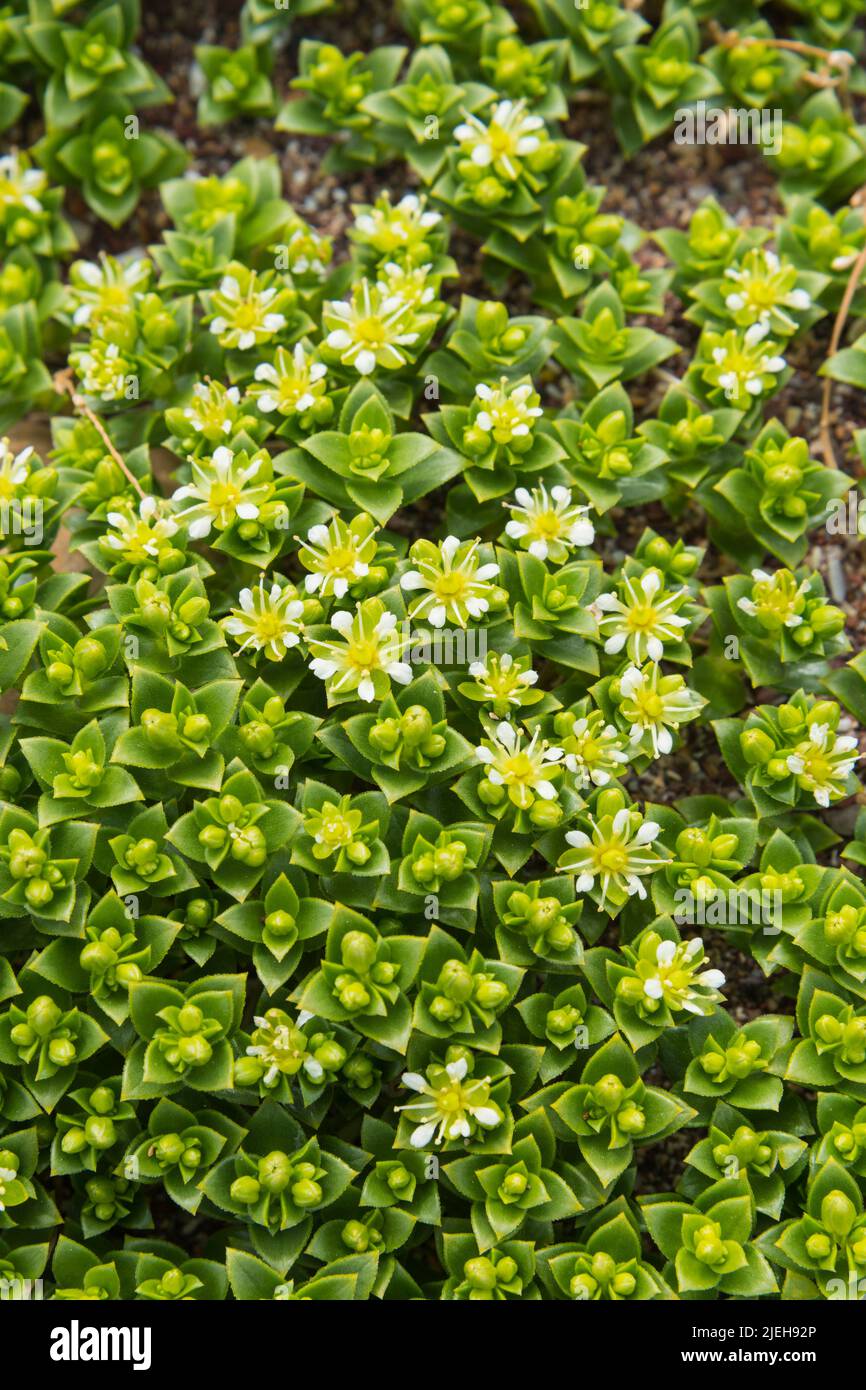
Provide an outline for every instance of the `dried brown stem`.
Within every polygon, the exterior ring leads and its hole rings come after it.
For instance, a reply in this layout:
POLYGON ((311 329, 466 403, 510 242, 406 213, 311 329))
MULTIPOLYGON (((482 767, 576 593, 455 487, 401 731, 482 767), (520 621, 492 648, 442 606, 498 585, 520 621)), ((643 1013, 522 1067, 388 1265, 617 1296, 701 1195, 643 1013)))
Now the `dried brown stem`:
POLYGON ((100 418, 87 404, 83 397, 75 391, 72 381, 72 371, 68 368, 55 374, 53 382, 55 390, 62 395, 68 396, 75 411, 87 419, 100 436, 109 454, 137 493, 143 498, 145 494, 138 480, 131 471, 122 456, 113 443, 100 418))
MULTIPOLYGON (((828 352, 828 359, 838 351, 842 335, 848 316, 853 298, 866 267, 866 246, 863 247, 853 265, 833 327, 828 352)), ((832 468, 837 467, 830 429, 830 417, 833 381, 831 377, 826 377, 823 384, 819 437, 826 465, 832 468)))
POLYGON ((761 37, 750 35, 741 35, 735 30, 724 30, 714 21, 710 21, 710 32, 715 41, 727 48, 758 45, 793 52, 805 57, 820 60, 824 69, 816 73, 806 72, 803 79, 809 86, 838 88, 844 102, 848 100, 847 85, 850 70, 854 63, 854 57, 845 50, 831 50, 799 40, 784 39, 773 36, 761 37))

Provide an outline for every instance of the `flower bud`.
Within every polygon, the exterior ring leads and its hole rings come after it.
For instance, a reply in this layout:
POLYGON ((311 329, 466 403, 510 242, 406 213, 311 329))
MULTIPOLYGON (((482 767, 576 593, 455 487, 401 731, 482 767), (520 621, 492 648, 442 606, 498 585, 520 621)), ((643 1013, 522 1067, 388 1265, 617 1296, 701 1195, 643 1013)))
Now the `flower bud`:
POLYGON ((569 1289, 571 1296, 575 1299, 583 1301, 592 1299, 598 1287, 597 1281, 593 1279, 591 1275, 583 1273, 573 1277, 570 1282, 569 1289))
POLYGON ((346 1060, 346 1051, 336 1040, 328 1040, 315 1049, 314 1055, 315 1059, 326 1072, 336 1072, 342 1067, 346 1060))
POLYGON ((113 1092, 108 1086, 99 1086, 90 1094, 89 1101, 92 1108, 100 1115, 107 1115, 115 1109, 115 1097, 113 1092))
POLYGON ((610 1114, 615 1114, 622 1102, 625 1088, 619 1078, 614 1074, 607 1074, 594 1084, 592 1089, 594 1098, 599 1105, 610 1114))
POLYGON ((464 870, 467 851, 467 846, 458 840, 449 845, 435 850, 433 856, 433 866, 436 875, 448 882, 454 881, 464 870))
POLYGON ((186 922, 191 926, 197 929, 202 929, 208 925, 212 916, 211 904, 204 898, 196 898, 188 901, 186 905, 186 922))
POLYGON ((235 1180, 230 1186, 230 1197, 234 1202, 245 1205, 250 1205, 258 1201, 261 1190, 259 1182, 251 1176, 244 1176, 235 1180))
POLYGON ((365 974, 374 962, 377 954, 377 943, 367 932, 354 930, 349 932, 343 937, 340 948, 342 962, 348 968, 360 974, 365 974))
POLYGON ((258 1168, 258 1181, 264 1189, 272 1194, 277 1194, 285 1189, 290 1183, 292 1175, 292 1165, 287 1155, 279 1151, 273 1151, 260 1160, 258 1168))
POLYGON ((102 974, 117 961, 117 953, 103 941, 89 942, 81 951, 79 961, 82 969, 91 974, 102 974))
POLYGON ((27 1008, 27 1021, 29 1025, 38 1036, 42 1038, 49 1036, 59 1022, 62 1016, 62 1011, 49 995, 38 996, 27 1008))
POLYGON ((354 981, 345 985, 339 991, 338 997, 341 1004, 348 1012, 358 1012, 368 1007, 370 1003, 370 994, 360 982, 354 981))
POLYGON ((117 1139, 116 1127, 110 1117, 104 1116, 89 1116, 85 1123, 85 1134, 88 1144, 99 1150, 110 1149, 117 1139))
POLYGON ((397 720, 392 717, 379 722, 372 727, 369 737, 371 744, 380 751, 390 753, 396 749, 400 741, 400 727, 397 720))
POLYGON ((155 709, 148 709, 142 713, 141 724, 142 728, 149 742, 159 747, 169 747, 176 744, 177 738, 177 719, 173 714, 155 709))
POLYGON ((194 743, 200 743, 209 739, 211 732, 211 721, 205 714, 192 714, 186 718, 183 727, 183 737, 194 743))
POLYGON ((291 1190, 292 1199, 297 1207, 306 1208, 318 1205, 323 1200, 323 1192, 319 1183, 313 1179, 305 1178, 293 1184, 291 1190))
POLYGON ((537 827, 543 829, 551 829, 556 827, 563 818, 562 808, 553 800, 543 800, 539 798, 534 802, 529 811, 529 820, 537 827))
POLYGON ((642 1134, 646 1126, 646 1118, 643 1110, 635 1104, 628 1104, 617 1113, 617 1123, 624 1133, 631 1135, 642 1134))
POLYGON ((56 1066, 61 1067, 70 1066, 76 1059, 76 1049, 74 1044, 70 1039, 62 1038, 54 1038, 49 1042, 48 1049, 49 1060, 56 1066))
POLYGON ((432 730, 432 719, 427 709, 418 703, 408 707, 400 719, 400 727, 407 743, 411 745, 418 743, 429 736, 432 730))
POLYGON ((178 1162, 184 1151, 184 1143, 178 1134, 167 1134, 159 1136, 154 1145, 154 1156, 157 1162, 163 1165, 170 1165, 178 1162))
POLYGON ((472 996, 474 985, 472 973, 464 963, 455 958, 446 962, 439 974, 439 987, 446 997, 459 1004, 465 1004, 472 996))
POLYGON ((257 1057, 243 1057, 236 1060, 234 1064, 234 1082, 237 1087, 244 1088, 257 1085, 264 1073, 265 1068, 257 1057))
POLYGON ((821 1204, 821 1222, 828 1232, 838 1237, 844 1237, 849 1234, 857 1218, 857 1210, 850 1198, 840 1190, 836 1189, 826 1195, 821 1204))
POLYGON ((181 1037, 178 1042, 178 1053, 181 1061, 188 1066, 203 1066, 211 1059, 213 1052, 212 1046, 202 1034, 192 1034, 194 1035, 181 1037))
POLYGON ((70 1129, 63 1135, 60 1146, 63 1153, 69 1155, 75 1155, 82 1152, 87 1146, 87 1140, 84 1129, 78 1127, 70 1129))
POLYGON ((484 1010, 494 1010, 501 1007, 505 1002, 508 996, 508 988, 501 980, 483 980, 475 986, 475 1002, 484 1010))
POLYGON ((764 730, 752 728, 741 732, 740 737, 741 750, 746 761, 753 765, 761 765, 766 763, 772 756, 775 750, 775 746, 772 739, 764 730))
POLYGON ((394 1192, 399 1193, 409 1186, 412 1180, 412 1176, 409 1172, 402 1164, 399 1164, 389 1171, 386 1178, 387 1186, 394 1192))
POLYGON ((202 1026, 204 1017, 200 1008, 193 1003, 185 1003, 179 1011, 178 1016, 178 1026, 182 1032, 191 1034, 197 1032, 202 1026))
POLYGON ((178 610, 177 616, 181 623, 193 628, 208 616, 210 609, 207 599, 203 597, 192 597, 184 602, 178 610))
POLYGON ((73 659, 75 667, 87 678, 93 679, 104 671, 108 664, 108 658, 105 650, 101 643, 94 638, 84 637, 77 642, 73 650, 73 659))
POLYGON ((826 1234, 820 1233, 814 1233, 806 1239, 806 1251, 810 1258, 816 1261, 825 1260, 832 1252, 832 1242, 826 1234))
POLYGON ((525 1174, 518 1172, 512 1172, 505 1175, 502 1185, 502 1190, 505 1195, 515 1197, 521 1196, 526 1192, 528 1185, 528 1179, 525 1174))
POLYGON ((289 913, 281 909, 277 909, 267 914, 264 920, 264 926, 270 934, 278 938, 283 938, 291 935, 296 926, 295 918, 289 913))
POLYGON ((486 1292, 492 1291, 497 1285, 497 1275, 496 1270, 491 1260, 485 1256, 479 1256, 466 1262, 464 1266, 464 1274, 469 1285, 474 1289, 486 1292))

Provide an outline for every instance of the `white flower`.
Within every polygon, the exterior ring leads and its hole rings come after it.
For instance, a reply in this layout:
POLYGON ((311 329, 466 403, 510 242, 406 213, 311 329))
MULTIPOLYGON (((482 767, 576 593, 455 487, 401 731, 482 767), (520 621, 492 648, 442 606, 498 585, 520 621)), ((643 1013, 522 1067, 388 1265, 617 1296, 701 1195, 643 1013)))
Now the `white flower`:
POLYGON ((798 582, 790 570, 781 569, 772 574, 760 569, 755 569, 750 573, 754 583, 751 596, 742 596, 737 602, 737 606, 751 617, 759 618, 765 628, 771 632, 776 631, 782 626, 790 628, 801 626, 804 620, 802 614, 810 588, 809 578, 798 582))
POLYGON ((521 487, 516 490, 514 503, 505 503, 509 508, 512 518, 506 525, 506 534, 537 558, 543 560, 550 559, 557 563, 565 562, 569 549, 591 545, 595 536, 594 525, 586 518, 590 508, 572 503, 572 490, 560 485, 552 486, 549 495, 543 483, 531 491, 521 487))
POLYGON ((406 592, 423 592, 421 597, 412 601, 409 611, 411 619, 425 619, 435 628, 443 628, 449 620, 461 628, 466 628, 469 619, 478 620, 488 611, 494 587, 491 581, 499 574, 499 566, 495 563, 479 564, 478 549, 480 542, 476 539, 462 543, 456 536, 449 536, 437 546, 431 542, 418 542, 412 547, 411 558, 417 566, 401 575, 400 586, 406 592))
POLYGON ((411 263, 419 253, 426 253, 429 249, 427 239, 429 231, 441 224, 441 214, 429 209, 425 197, 410 193, 403 196, 395 206, 391 206, 390 195, 386 190, 377 200, 375 204, 360 211, 356 217, 351 235, 356 240, 370 247, 380 257, 387 256, 394 260, 411 263))
POLYGON ((673 1011, 683 1010, 699 1016, 705 1015, 713 1001, 713 995, 725 985, 725 975, 718 969, 699 970, 705 955, 703 942, 698 937, 685 942, 662 940, 656 947, 654 964, 650 965, 641 952, 638 965, 646 1000, 663 1002, 673 1011))
POLYGON ((797 269, 790 263, 782 264, 777 254, 765 248, 755 248, 747 253, 741 265, 728 267, 723 274, 737 287, 725 297, 725 305, 736 317, 736 321, 740 326, 760 324, 766 334, 770 329, 771 310, 782 320, 782 327, 794 330, 798 325, 784 311, 789 309, 799 312, 808 310, 812 304, 811 295, 804 289, 796 287, 797 269))
POLYGON ((67 287, 68 305, 72 310, 72 322, 79 328, 103 320, 116 319, 134 306, 136 296, 148 288, 152 272, 152 263, 144 257, 121 260, 100 251, 98 262, 76 261, 70 269, 70 282, 67 287))
POLYGON ((6 1167, 0 1167, 0 1212, 7 1210, 3 1199, 6 1194, 5 1184, 10 1183, 17 1178, 17 1171, 6 1167))
POLYGON ((42 169, 30 167, 26 155, 15 151, 0 158, 0 209, 7 207, 22 206, 32 213, 41 213, 43 209, 40 197, 48 188, 48 177, 42 169))
POLYGON ((310 650, 314 657, 309 667, 314 675, 327 683, 329 695, 343 696, 354 693, 366 703, 385 698, 392 680, 407 685, 411 679, 411 667, 401 659, 410 638, 397 633, 397 617, 385 609, 379 599, 369 599, 358 605, 354 614, 342 610, 332 616, 331 627, 343 638, 339 642, 316 639, 310 642, 310 650))
POLYGON ((642 669, 631 665, 620 678, 620 713, 630 726, 629 735, 631 744, 639 744, 645 735, 649 735, 655 756, 670 753, 674 742, 670 730, 696 717, 707 701, 688 686, 681 675, 664 676, 657 663, 651 663, 642 669))
POLYGON ((429 281, 433 265, 427 264, 416 267, 409 267, 393 262, 388 262, 381 268, 376 284, 377 290, 387 299, 399 299, 416 307, 420 307, 434 302, 438 292, 438 281, 429 281))
POLYGON ((339 599, 345 597, 351 583, 369 574, 369 562, 374 558, 376 550, 375 534, 378 528, 366 514, 360 514, 347 524, 337 515, 328 525, 318 524, 309 529, 299 551, 299 560, 309 572, 305 578, 306 592, 324 597, 332 594, 339 599))
POLYGON ((496 105, 487 124, 474 113, 467 115, 465 122, 456 127, 454 135, 461 147, 461 153, 469 157, 473 164, 483 169, 491 167, 513 182, 520 176, 522 159, 536 152, 542 143, 538 132, 544 130, 544 121, 540 116, 529 114, 525 101, 502 100, 496 105))
POLYGON ((549 746, 536 729, 525 747, 526 731, 514 728, 508 721, 501 721, 496 728, 475 750, 476 759, 484 766, 486 779, 495 786, 501 786, 505 788, 512 803, 522 809, 529 808, 536 797, 546 800, 555 800, 557 793, 551 777, 552 765, 559 763, 563 756, 562 748, 549 746))
POLYGON ((411 357, 403 349, 418 344, 420 335, 419 327, 429 322, 418 317, 413 303, 399 295, 388 295, 364 278, 349 301, 327 301, 323 308, 323 326, 328 329, 325 345, 337 355, 343 365, 351 367, 363 376, 370 375, 377 366, 391 370, 405 366, 411 357))
POLYGON ((395 1108, 403 1112, 417 1125, 409 1139, 413 1148, 423 1148, 433 1139, 438 1145, 444 1140, 470 1139, 478 1129, 493 1130, 503 1122, 504 1117, 500 1108, 490 1099, 491 1077, 476 1077, 466 1081, 469 1066, 465 1057, 451 1063, 429 1067, 427 1077, 415 1072, 405 1072, 401 1079, 403 1085, 423 1098, 395 1108))
POLYGON ((212 297, 212 307, 217 311, 210 323, 210 332, 219 338, 221 346, 246 350, 271 338, 286 326, 287 320, 283 313, 274 310, 272 306, 282 291, 278 286, 259 287, 255 273, 249 271, 246 287, 242 288, 238 278, 231 274, 226 274, 212 297))
POLYGON ((227 388, 216 382, 197 382, 193 388, 193 397, 189 405, 183 408, 183 416, 193 432, 212 442, 231 434, 238 412, 241 396, 239 389, 234 386, 227 388))
POLYGON ((580 787, 596 786, 601 787, 606 786, 614 776, 618 776, 620 768, 629 763, 629 755, 624 746, 624 737, 614 725, 606 723, 601 710, 592 710, 589 715, 576 719, 563 740, 565 766, 574 774, 580 787))
POLYGON ((282 587, 275 583, 265 586, 265 576, 262 574, 255 589, 245 588, 239 594, 239 605, 222 622, 223 629, 239 642, 238 655, 249 649, 263 654, 271 660, 280 662, 290 649, 298 645, 302 631, 303 605, 292 585, 282 587))
POLYGON ((599 628, 606 637, 604 649, 607 654, 616 655, 625 648, 633 662, 641 663, 646 655, 656 663, 663 658, 665 644, 682 641, 683 632, 689 625, 689 619, 674 611, 674 607, 688 598, 688 590, 683 588, 668 594, 664 594, 662 577, 656 569, 648 569, 637 583, 629 576, 623 576, 620 586, 622 597, 608 593, 601 594, 595 601, 595 607, 605 615, 599 620, 599 628))
POLYGON ((267 501, 271 491, 270 481, 255 483, 255 479, 260 474, 265 457, 261 452, 245 462, 239 462, 228 447, 220 446, 214 452, 212 460, 192 461, 192 482, 177 489, 171 498, 174 503, 191 500, 193 504, 179 512, 178 518, 186 524, 191 539, 200 539, 209 535, 213 525, 223 531, 237 519, 245 521, 258 519, 262 505, 267 501))
POLYGON ((512 385, 503 377, 497 387, 482 382, 475 386, 475 395, 482 405, 471 422, 475 429, 492 436, 491 442, 501 445, 507 445, 518 439, 528 439, 534 428, 535 420, 543 415, 538 396, 530 382, 512 385))
POLYGON ((819 806, 826 808, 834 801, 845 795, 847 779, 853 771, 859 758, 857 738, 838 735, 826 725, 815 722, 810 725, 808 738, 799 743, 786 759, 788 769, 796 778, 798 785, 804 790, 811 793, 819 806))
POLYGON ((74 363, 75 370, 80 379, 85 394, 96 396, 105 401, 113 401, 123 398, 126 381, 126 373, 131 364, 121 356, 119 345, 115 342, 107 342, 93 337, 88 348, 70 354, 70 361, 74 363))
POLYGON ((0 501, 9 501, 15 496, 19 489, 26 486, 31 470, 31 458, 35 458, 33 446, 29 444, 15 454, 12 450, 7 436, 0 439, 0 501))
POLYGON ((178 529, 177 523, 170 517, 161 515, 157 498, 150 494, 141 499, 137 513, 113 511, 107 514, 107 520, 112 529, 102 539, 102 544, 107 548, 122 553, 127 562, 136 565, 142 565, 158 558, 178 529))
POLYGON ((301 415, 310 410, 324 394, 327 368, 298 342, 290 353, 281 347, 276 350, 274 363, 265 362, 258 365, 254 373, 255 382, 265 384, 251 387, 249 393, 256 401, 259 409, 266 414, 276 411, 282 416, 301 415))
POLYGON ((601 902, 603 906, 612 887, 622 894, 645 899, 647 894, 642 878, 656 871, 664 862, 651 846, 661 831, 658 823, 646 820, 637 812, 624 807, 612 817, 606 815, 599 821, 587 815, 590 833, 579 830, 567 831, 565 839, 575 853, 567 851, 560 861, 559 867, 568 872, 576 872, 575 888, 578 893, 590 892, 595 886, 596 878, 601 880, 601 902))
POLYGON ((529 692, 538 681, 538 674, 530 667, 531 657, 520 657, 516 659, 509 653, 488 652, 483 661, 476 661, 469 664, 468 673, 476 683, 486 702, 492 705, 496 714, 507 714, 509 706, 519 707, 526 703, 534 703, 542 697, 540 692, 534 696, 529 692))

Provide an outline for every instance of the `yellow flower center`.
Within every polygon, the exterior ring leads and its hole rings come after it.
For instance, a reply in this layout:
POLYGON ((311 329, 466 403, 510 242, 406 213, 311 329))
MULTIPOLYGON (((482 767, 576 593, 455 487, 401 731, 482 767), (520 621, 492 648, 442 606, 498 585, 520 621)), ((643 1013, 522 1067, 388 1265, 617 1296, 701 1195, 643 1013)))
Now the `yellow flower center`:
POLYGON ((537 514, 532 520, 532 530, 535 535, 544 539, 557 539, 562 531, 562 525, 560 517, 553 511, 549 511, 537 514))
POLYGON ((229 481, 215 483, 211 486, 209 494, 209 502, 212 511, 222 513, 233 513, 236 504, 241 496, 241 489, 234 483, 229 481))
POLYGON ((632 697, 641 717, 648 722, 656 722, 662 718, 664 711, 663 701, 657 693, 652 691, 639 691, 632 697))
POLYGON ((285 620, 277 613, 273 611, 266 611, 257 617, 255 628, 257 638, 266 643, 276 639, 284 633, 287 627, 285 620))
POLYGON ((357 668, 363 670, 370 670, 379 666, 379 650, 375 641, 368 639, 356 639, 351 643, 348 655, 350 663, 357 668))
POLYGON ((337 574, 352 570, 357 557, 353 549, 347 546, 338 546, 332 548, 323 559, 324 568, 330 573, 337 574))
POLYGON ((658 614, 656 609, 652 604, 640 603, 629 609, 627 617, 627 626, 633 631, 651 631, 655 626, 658 620, 658 614))
POLYGON ((488 136, 488 142, 493 153, 494 159, 514 153, 516 146, 516 142, 512 133, 493 122, 489 129, 488 136))
POLYGON ((524 752, 518 752, 505 759, 502 765, 503 774, 509 777, 513 782, 528 783, 534 779, 537 769, 532 759, 524 752))
POLYGON ((744 288, 747 299, 754 305, 758 307, 772 307, 776 302, 778 296, 772 283, 756 278, 748 281, 744 288))
POLYGON ((357 321, 354 327, 354 335, 357 341, 362 342, 371 348, 381 347, 385 342, 385 336, 382 324, 378 318, 371 316, 357 321))
POLYGON ((803 754, 804 770, 805 774, 813 779, 819 785, 824 785, 833 778, 833 767, 826 755, 820 749, 813 752, 808 751, 803 754))
POLYGON ((129 290, 123 285, 106 285, 101 288, 99 296, 101 307, 105 309, 117 307, 125 307, 129 304, 131 296, 129 290))
POLYGON ((443 575, 435 580, 434 591, 438 597, 444 600, 462 599, 469 589, 469 582, 466 576, 460 571, 455 571, 448 574, 443 575))
POLYGON ((615 844, 607 843, 597 848, 596 853, 597 863, 601 869, 611 873, 621 873, 628 867, 628 854, 624 848, 615 844))
POLYGON ((461 1109, 463 1105, 462 1089, 459 1084, 441 1088, 437 1095, 437 1108, 444 1113, 454 1113, 461 1109))
POLYGON ((245 301, 234 307, 233 318, 233 326, 238 329, 247 330, 258 328, 260 322, 260 309, 255 301, 245 301))

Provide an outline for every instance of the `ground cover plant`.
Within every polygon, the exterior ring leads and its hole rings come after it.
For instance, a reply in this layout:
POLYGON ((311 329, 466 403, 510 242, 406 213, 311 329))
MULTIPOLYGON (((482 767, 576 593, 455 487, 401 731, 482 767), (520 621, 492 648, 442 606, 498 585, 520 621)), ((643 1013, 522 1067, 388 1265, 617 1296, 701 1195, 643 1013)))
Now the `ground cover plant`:
POLYGON ((858 776, 866 722, 861 497, 866 447, 866 115, 862 0, 637 4, 420 0, 361 8, 351 0, 137 7, 136 0, 13 0, 0 11, 0 1049, 0 1276, 8 1296, 80 1300, 862 1300, 866 1275, 866 799, 858 776))

